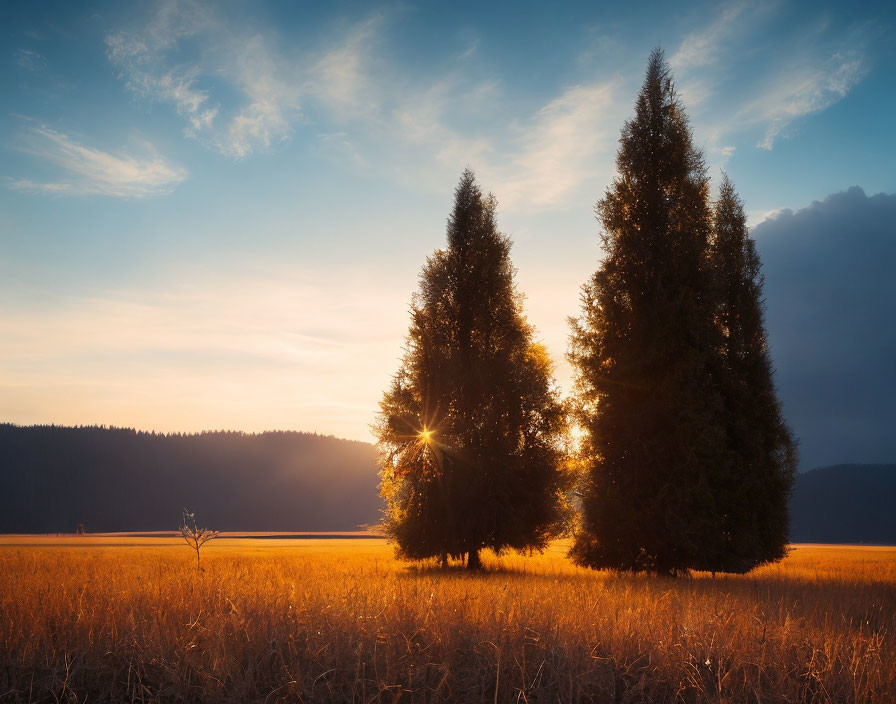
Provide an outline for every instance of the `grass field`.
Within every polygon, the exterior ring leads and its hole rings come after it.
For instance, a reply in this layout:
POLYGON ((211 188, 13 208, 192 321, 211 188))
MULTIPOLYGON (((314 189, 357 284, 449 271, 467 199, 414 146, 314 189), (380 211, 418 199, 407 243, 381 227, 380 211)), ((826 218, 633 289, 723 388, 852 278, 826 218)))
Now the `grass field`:
POLYGON ((480 575, 395 562, 390 547, 379 539, 220 539, 203 548, 203 573, 196 572, 194 552, 173 537, 107 536, 76 538, 0 536, 0 701, 129 702, 133 701, 464 702, 896 702, 896 547, 796 546, 786 561, 744 576, 697 576, 681 580, 583 571, 566 560, 562 543, 535 557, 484 555, 487 570, 480 575))

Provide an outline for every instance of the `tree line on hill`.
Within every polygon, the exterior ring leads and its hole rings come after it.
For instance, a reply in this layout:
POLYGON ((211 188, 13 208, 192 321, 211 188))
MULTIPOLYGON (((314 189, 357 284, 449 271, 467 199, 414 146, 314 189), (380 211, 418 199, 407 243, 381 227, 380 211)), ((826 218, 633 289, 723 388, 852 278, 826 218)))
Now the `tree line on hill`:
MULTIPOLYGON (((295 432, 249 434, 217 431, 192 435, 149 433, 120 428, 43 426, 24 427, 0 423, 0 533, 73 533, 81 523, 88 533, 177 530, 184 507, 196 512, 202 523, 225 531, 349 531, 378 522, 384 505, 378 493, 376 451, 370 444, 295 432)), ((790 540, 795 542, 862 543, 896 544, 896 465, 842 465, 817 469, 798 475, 790 505, 790 540)))
POLYGON ((798 475, 790 505, 790 537, 793 542, 896 544, 896 464, 882 465, 845 464, 818 468, 798 475))
POLYGON ((781 558, 786 553, 789 499, 796 469, 796 445, 781 415, 764 328, 760 262, 747 228, 742 204, 727 176, 713 204, 704 159, 695 145, 661 50, 652 52, 633 118, 622 128, 615 180, 597 205, 605 257, 583 289, 581 314, 572 320, 570 360, 576 371, 575 396, 567 407, 558 396, 547 351, 536 342, 514 283, 509 239, 497 230, 495 198, 481 192, 470 169, 461 176, 447 228, 447 245, 427 259, 411 308, 411 322, 401 365, 383 399, 375 430, 379 443, 386 531, 405 558, 465 561, 471 569, 480 566, 479 550, 538 549, 576 523, 572 559, 584 566, 677 575, 693 569, 738 573, 781 558), (574 454, 564 444, 570 417, 583 430, 582 447, 574 454), (575 517, 570 496, 575 487, 582 513, 575 517))
POLYGON ((222 531, 335 531, 350 530, 379 520, 375 454, 370 444, 307 433, 279 432, 252 434, 233 432, 208 432, 197 434, 158 434, 118 428, 0 425, 0 532, 73 532, 79 523, 89 532, 176 530, 180 524, 184 507, 196 511, 203 522, 222 531))

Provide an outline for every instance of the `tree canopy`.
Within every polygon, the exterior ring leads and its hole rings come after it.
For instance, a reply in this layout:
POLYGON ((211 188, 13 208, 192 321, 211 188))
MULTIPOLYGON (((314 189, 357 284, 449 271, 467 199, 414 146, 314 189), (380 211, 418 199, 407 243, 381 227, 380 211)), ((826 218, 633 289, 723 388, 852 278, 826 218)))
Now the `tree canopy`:
POLYGON ((468 558, 469 567, 479 566, 479 550, 543 548, 560 527, 565 515, 562 442, 565 414, 552 378, 552 365, 545 347, 533 341, 533 330, 523 315, 522 298, 515 287, 509 239, 497 230, 495 198, 483 195, 469 169, 460 179, 447 229, 447 246, 429 257, 420 277, 420 287, 411 304, 411 322, 401 365, 381 403, 381 411, 374 427, 381 455, 381 492, 387 503, 383 526, 405 558, 468 558))
POLYGON ((624 125, 616 161, 618 175, 597 206, 606 254, 601 266, 583 288, 581 317, 572 321, 571 358, 577 373, 578 421, 586 432, 582 455, 587 474, 582 491, 582 527, 571 554, 577 562, 593 567, 679 574, 697 566, 709 568, 724 524, 725 492, 732 469, 724 414, 726 403, 720 377, 723 336, 717 321, 717 286, 709 251, 713 223, 704 160, 695 145, 661 50, 652 52, 633 118, 624 125))

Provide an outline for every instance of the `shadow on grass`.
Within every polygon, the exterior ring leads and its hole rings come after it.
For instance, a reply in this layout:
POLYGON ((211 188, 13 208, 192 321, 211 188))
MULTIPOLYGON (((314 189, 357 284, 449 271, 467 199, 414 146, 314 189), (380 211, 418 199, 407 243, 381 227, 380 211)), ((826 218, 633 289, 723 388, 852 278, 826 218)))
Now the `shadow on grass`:
POLYGON ((394 573, 399 580, 464 580, 473 583, 500 583, 524 588, 528 585, 549 584, 559 589, 600 585, 609 590, 649 591, 660 597, 672 594, 687 600, 724 595, 745 604, 753 603, 770 616, 781 608, 794 615, 823 623, 826 611, 818 607, 832 602, 841 604, 842 616, 857 624, 862 623, 875 627, 887 619, 886 615, 896 604, 896 585, 877 582, 856 583, 839 579, 812 579, 803 575, 746 575, 726 574, 711 578, 709 574, 699 573, 678 578, 654 574, 582 569, 574 572, 554 572, 517 566, 489 564, 478 570, 469 570, 460 563, 442 567, 438 564, 416 563, 394 573), (857 592, 864 598, 855 599, 857 592))
POLYGON ((689 580, 637 573, 582 569, 575 571, 555 571, 511 565, 487 564, 478 569, 471 570, 459 563, 453 563, 444 567, 436 563, 423 562, 404 565, 403 569, 396 572, 397 578, 458 578, 479 581, 493 580, 534 581, 545 581, 555 583, 592 583, 596 581, 632 582, 668 583, 669 585, 680 584, 689 580))

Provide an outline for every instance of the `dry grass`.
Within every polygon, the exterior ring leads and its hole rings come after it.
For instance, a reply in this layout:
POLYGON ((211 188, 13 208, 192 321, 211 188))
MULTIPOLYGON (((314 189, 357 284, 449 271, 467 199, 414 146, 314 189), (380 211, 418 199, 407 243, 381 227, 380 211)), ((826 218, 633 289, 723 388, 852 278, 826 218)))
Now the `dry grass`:
POLYGON ((197 574, 190 549, 169 538, 0 538, 0 701, 278 701, 669 702, 896 702, 896 548, 798 546, 784 563, 741 577, 670 579, 589 572, 570 565, 559 544, 543 556, 486 558, 487 573, 445 572, 394 562, 390 548, 378 540, 219 540, 203 549, 204 573, 197 574))

